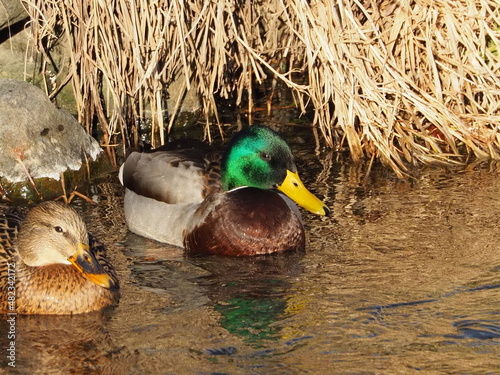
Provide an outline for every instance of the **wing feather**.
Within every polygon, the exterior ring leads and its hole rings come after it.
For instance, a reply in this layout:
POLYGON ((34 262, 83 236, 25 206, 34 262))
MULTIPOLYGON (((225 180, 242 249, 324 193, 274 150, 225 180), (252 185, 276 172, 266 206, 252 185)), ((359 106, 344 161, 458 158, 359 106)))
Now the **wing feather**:
POLYGON ((122 182, 124 186, 140 195, 158 200, 170 204, 196 202, 202 202, 206 181, 205 175, 206 163, 201 152, 194 149, 160 151, 148 153, 133 152, 127 159, 123 167, 122 176, 122 182))

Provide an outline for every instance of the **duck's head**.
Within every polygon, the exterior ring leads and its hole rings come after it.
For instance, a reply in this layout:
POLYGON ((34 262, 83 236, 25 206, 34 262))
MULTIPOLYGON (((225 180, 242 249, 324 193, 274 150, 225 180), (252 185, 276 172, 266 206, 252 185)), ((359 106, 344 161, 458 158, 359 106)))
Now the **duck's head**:
POLYGON ((320 200, 307 190, 298 175, 297 170, 291 150, 286 141, 277 133, 269 128, 262 126, 252 126, 237 133, 231 140, 221 161, 221 176, 223 188, 228 191, 238 187, 247 186, 268 190, 277 189, 284 193, 299 205, 313 213, 321 215, 329 215, 330 211, 320 200))
POLYGON ((88 232, 82 218, 70 207, 61 203, 52 201, 39 204, 29 211, 19 231, 17 247, 19 255, 24 263, 32 267, 40 267, 55 264, 72 265, 85 277, 99 286, 109 288, 114 285, 114 281, 106 271, 99 263, 89 248, 88 232))

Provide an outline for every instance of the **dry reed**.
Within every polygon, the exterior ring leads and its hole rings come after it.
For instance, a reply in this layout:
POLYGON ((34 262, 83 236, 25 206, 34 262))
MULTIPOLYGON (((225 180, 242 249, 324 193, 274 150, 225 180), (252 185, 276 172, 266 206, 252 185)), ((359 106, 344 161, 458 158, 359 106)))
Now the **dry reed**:
POLYGON ((252 111, 252 87, 270 78, 283 81, 293 92, 297 104, 304 112, 308 105, 313 105, 315 116, 312 124, 318 126, 327 146, 347 145, 354 161, 375 157, 391 167, 398 176, 404 176, 410 163, 460 163, 472 154, 479 158, 500 159, 499 111, 500 101, 500 59, 496 50, 500 42, 500 6, 497 0, 402 0, 398 2, 389 0, 272 0, 268 2, 225 0, 176 0, 161 2, 144 0, 111 2, 95 0, 84 1, 28 0, 27 5, 32 17, 36 40, 43 41, 53 38, 58 24, 64 31, 71 58, 70 73, 79 107, 79 120, 89 131, 96 117, 104 132, 104 145, 136 143, 138 135, 134 119, 145 119, 149 109, 154 133, 163 143, 165 131, 170 130, 186 91, 195 90, 201 100, 207 128, 212 123, 219 124, 216 97, 235 97, 238 105, 247 94, 252 111), (172 109, 165 106, 168 87, 176 79, 184 82, 172 109))

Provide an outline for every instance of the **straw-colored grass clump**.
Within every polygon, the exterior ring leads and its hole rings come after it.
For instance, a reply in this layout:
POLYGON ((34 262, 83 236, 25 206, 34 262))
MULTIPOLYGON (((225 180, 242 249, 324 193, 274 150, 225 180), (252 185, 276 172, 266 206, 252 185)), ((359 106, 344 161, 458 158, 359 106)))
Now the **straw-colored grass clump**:
POLYGON ((207 125, 219 124, 216 97, 235 97, 238 105, 244 96, 252 98, 252 86, 268 79, 282 80, 292 91, 297 104, 303 111, 308 106, 314 106, 315 122, 328 146, 348 146, 353 160, 379 158, 401 176, 412 162, 464 162, 466 156, 500 159, 500 60, 497 50, 500 40, 500 6, 497 0, 409 0, 395 1, 297 0, 245 1, 228 0, 118 1, 83 1, 30 0, 28 4, 37 40, 45 42, 55 37, 55 30, 64 30, 71 58, 70 76, 79 105, 79 119, 89 130, 96 117, 102 128, 106 145, 121 143, 126 146, 138 140, 134 119, 147 117, 145 111, 150 110, 154 133, 164 142, 164 130, 170 130, 186 90, 195 90, 200 98, 207 125), (181 80, 182 88, 170 109, 165 107, 168 87, 175 80, 181 80))

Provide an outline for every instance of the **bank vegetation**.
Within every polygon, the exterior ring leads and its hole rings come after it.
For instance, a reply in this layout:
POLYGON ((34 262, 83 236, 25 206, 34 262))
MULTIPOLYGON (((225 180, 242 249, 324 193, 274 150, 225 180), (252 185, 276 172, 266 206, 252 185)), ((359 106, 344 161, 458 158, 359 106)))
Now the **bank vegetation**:
POLYGON ((294 104, 304 112, 311 109, 314 115, 311 126, 318 130, 325 146, 348 148, 353 161, 380 160, 402 177, 413 163, 463 163, 472 158, 500 160, 500 60, 497 48, 500 44, 500 6, 497 0, 310 0, 239 1, 235 0, 173 0, 169 1, 129 0, 106 1, 100 0, 29 0, 26 4, 32 19, 31 25, 38 48, 44 52, 45 64, 50 64, 50 47, 63 39, 70 56, 69 71, 46 85, 49 95, 55 95, 62 85, 72 84, 77 102, 79 121, 90 131, 98 122, 103 134, 102 142, 110 153, 119 145, 126 147, 138 142, 139 136, 138 120, 150 118, 153 142, 162 143, 175 122, 186 94, 193 89, 200 101, 206 135, 210 134, 210 128, 220 126, 218 102, 221 98, 230 99, 252 113, 255 100, 254 88, 258 85, 284 84, 293 92, 294 104), (175 92, 169 89, 174 82, 180 82, 175 92), (166 104, 169 94, 173 100, 168 108, 166 104))

